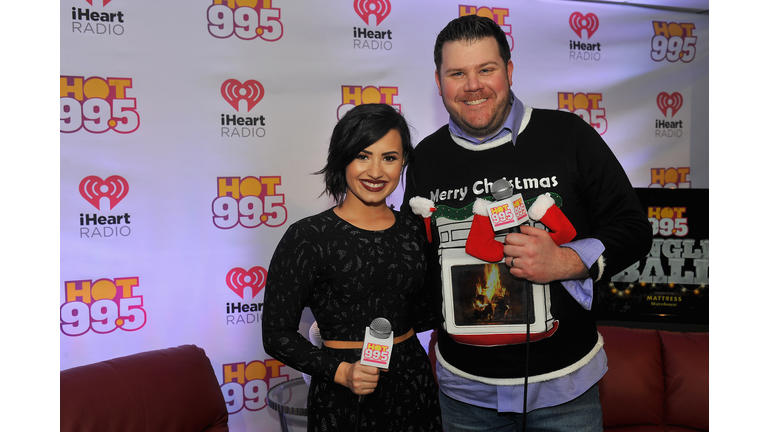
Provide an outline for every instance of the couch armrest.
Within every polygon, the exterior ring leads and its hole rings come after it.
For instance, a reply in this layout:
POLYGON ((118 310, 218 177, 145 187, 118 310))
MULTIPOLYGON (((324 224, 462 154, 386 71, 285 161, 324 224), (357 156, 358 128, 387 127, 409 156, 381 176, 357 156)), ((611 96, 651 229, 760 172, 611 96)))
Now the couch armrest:
POLYGON ((114 431, 169 432, 207 431, 228 432, 228 415, 223 395, 212 367, 203 349, 190 344, 177 347, 146 352, 60 371, 60 431, 65 432, 109 432, 114 431))
POLYGON ((603 414, 604 427, 611 427, 641 425, 659 425, 663 424, 664 402, 664 377, 662 366, 660 339, 656 330, 626 328, 606 326, 597 326, 604 339, 604 347, 607 357, 609 370, 599 382, 599 391, 603 414))
POLYGON ((662 345, 665 379, 665 423, 669 425, 676 425, 698 430, 709 430, 709 333, 683 333, 663 331, 659 331, 662 345))

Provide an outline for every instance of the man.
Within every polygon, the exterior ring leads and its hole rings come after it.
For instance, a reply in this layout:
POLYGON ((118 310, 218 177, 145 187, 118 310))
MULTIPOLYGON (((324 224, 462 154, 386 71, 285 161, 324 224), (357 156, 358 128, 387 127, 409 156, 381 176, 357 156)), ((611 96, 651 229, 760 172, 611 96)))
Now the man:
POLYGON ((526 107, 511 91, 513 66, 504 32, 490 19, 469 15, 451 21, 438 36, 434 49, 436 85, 451 120, 416 146, 415 159, 407 173, 403 212, 410 212, 409 201, 414 197, 430 200, 434 211, 425 215, 431 235, 431 287, 442 292, 444 323, 438 330, 436 350, 442 412, 445 431, 513 431, 525 427, 529 431, 602 431, 602 418, 597 383, 607 370, 607 361, 591 310, 594 289, 604 289, 611 276, 645 256, 651 246, 651 228, 624 170, 597 132, 579 117, 570 113, 526 107), (467 314, 467 303, 460 298, 468 291, 473 295, 475 286, 459 276, 457 262, 476 263, 464 250, 477 198, 491 200, 492 182, 504 178, 527 202, 545 193, 553 197, 577 232, 575 240, 557 247, 542 225, 521 227, 521 232, 502 236, 504 262, 498 265, 514 277, 532 282, 533 289, 517 298, 528 308, 515 326, 495 317, 508 317, 517 304, 504 300, 514 288, 492 295, 477 289, 477 298, 498 303, 467 314), (527 323, 511 343, 486 323, 519 330, 520 322, 527 323), (545 325, 531 331, 531 321, 545 325))

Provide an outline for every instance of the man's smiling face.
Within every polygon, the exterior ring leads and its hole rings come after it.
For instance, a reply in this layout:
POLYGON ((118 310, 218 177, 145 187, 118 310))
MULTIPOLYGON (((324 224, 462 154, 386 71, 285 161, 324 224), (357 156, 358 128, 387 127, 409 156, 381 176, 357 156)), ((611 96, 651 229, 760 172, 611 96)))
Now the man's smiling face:
POLYGON ((509 102, 511 81, 513 66, 511 60, 505 64, 500 55, 498 45, 494 38, 488 37, 472 42, 460 41, 446 42, 442 50, 442 65, 435 75, 436 82, 444 104, 452 119, 469 135, 481 139, 493 134, 500 129, 511 109, 509 102))

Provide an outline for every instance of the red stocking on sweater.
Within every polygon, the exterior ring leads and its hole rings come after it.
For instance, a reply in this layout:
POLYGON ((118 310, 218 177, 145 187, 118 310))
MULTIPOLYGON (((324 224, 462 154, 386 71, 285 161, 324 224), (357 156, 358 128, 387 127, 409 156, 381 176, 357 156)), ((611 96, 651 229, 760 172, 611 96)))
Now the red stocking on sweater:
POLYGON ((548 194, 543 194, 538 197, 529 210, 529 217, 534 220, 542 222, 546 227, 550 229, 549 235, 558 246, 571 241, 576 235, 576 230, 560 209, 555 204, 554 199, 548 194))
POLYGON ((504 245, 495 239, 495 232, 488 216, 486 205, 487 201, 483 199, 477 199, 473 207, 474 216, 465 247, 466 253, 476 258, 490 262, 496 262, 501 261, 504 257, 503 251, 504 245))

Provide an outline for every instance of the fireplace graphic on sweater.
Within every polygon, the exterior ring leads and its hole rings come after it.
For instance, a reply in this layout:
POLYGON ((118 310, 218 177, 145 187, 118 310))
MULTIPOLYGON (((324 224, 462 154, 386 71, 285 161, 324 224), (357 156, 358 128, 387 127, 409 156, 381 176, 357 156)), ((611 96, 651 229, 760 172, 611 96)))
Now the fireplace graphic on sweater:
POLYGON ((508 267, 503 263, 488 263, 486 264, 458 264, 450 266, 451 274, 451 285, 454 308, 454 320, 457 326, 480 325, 518 324, 534 323, 533 310, 526 307, 532 300, 524 282, 512 276, 508 271, 508 267))
MULTIPOLYGON (((470 345, 493 346, 525 343, 527 329, 529 325, 531 342, 549 337, 557 330, 558 322, 552 317, 550 309, 550 285, 531 284, 510 274, 508 266, 502 261, 495 263, 484 262, 465 253, 464 247, 471 225, 472 217, 461 219, 440 216, 435 219, 440 241, 440 258, 442 270, 442 283, 445 326, 447 331, 455 341, 470 345)), ((496 239, 503 242, 504 234, 500 234, 496 239)))

